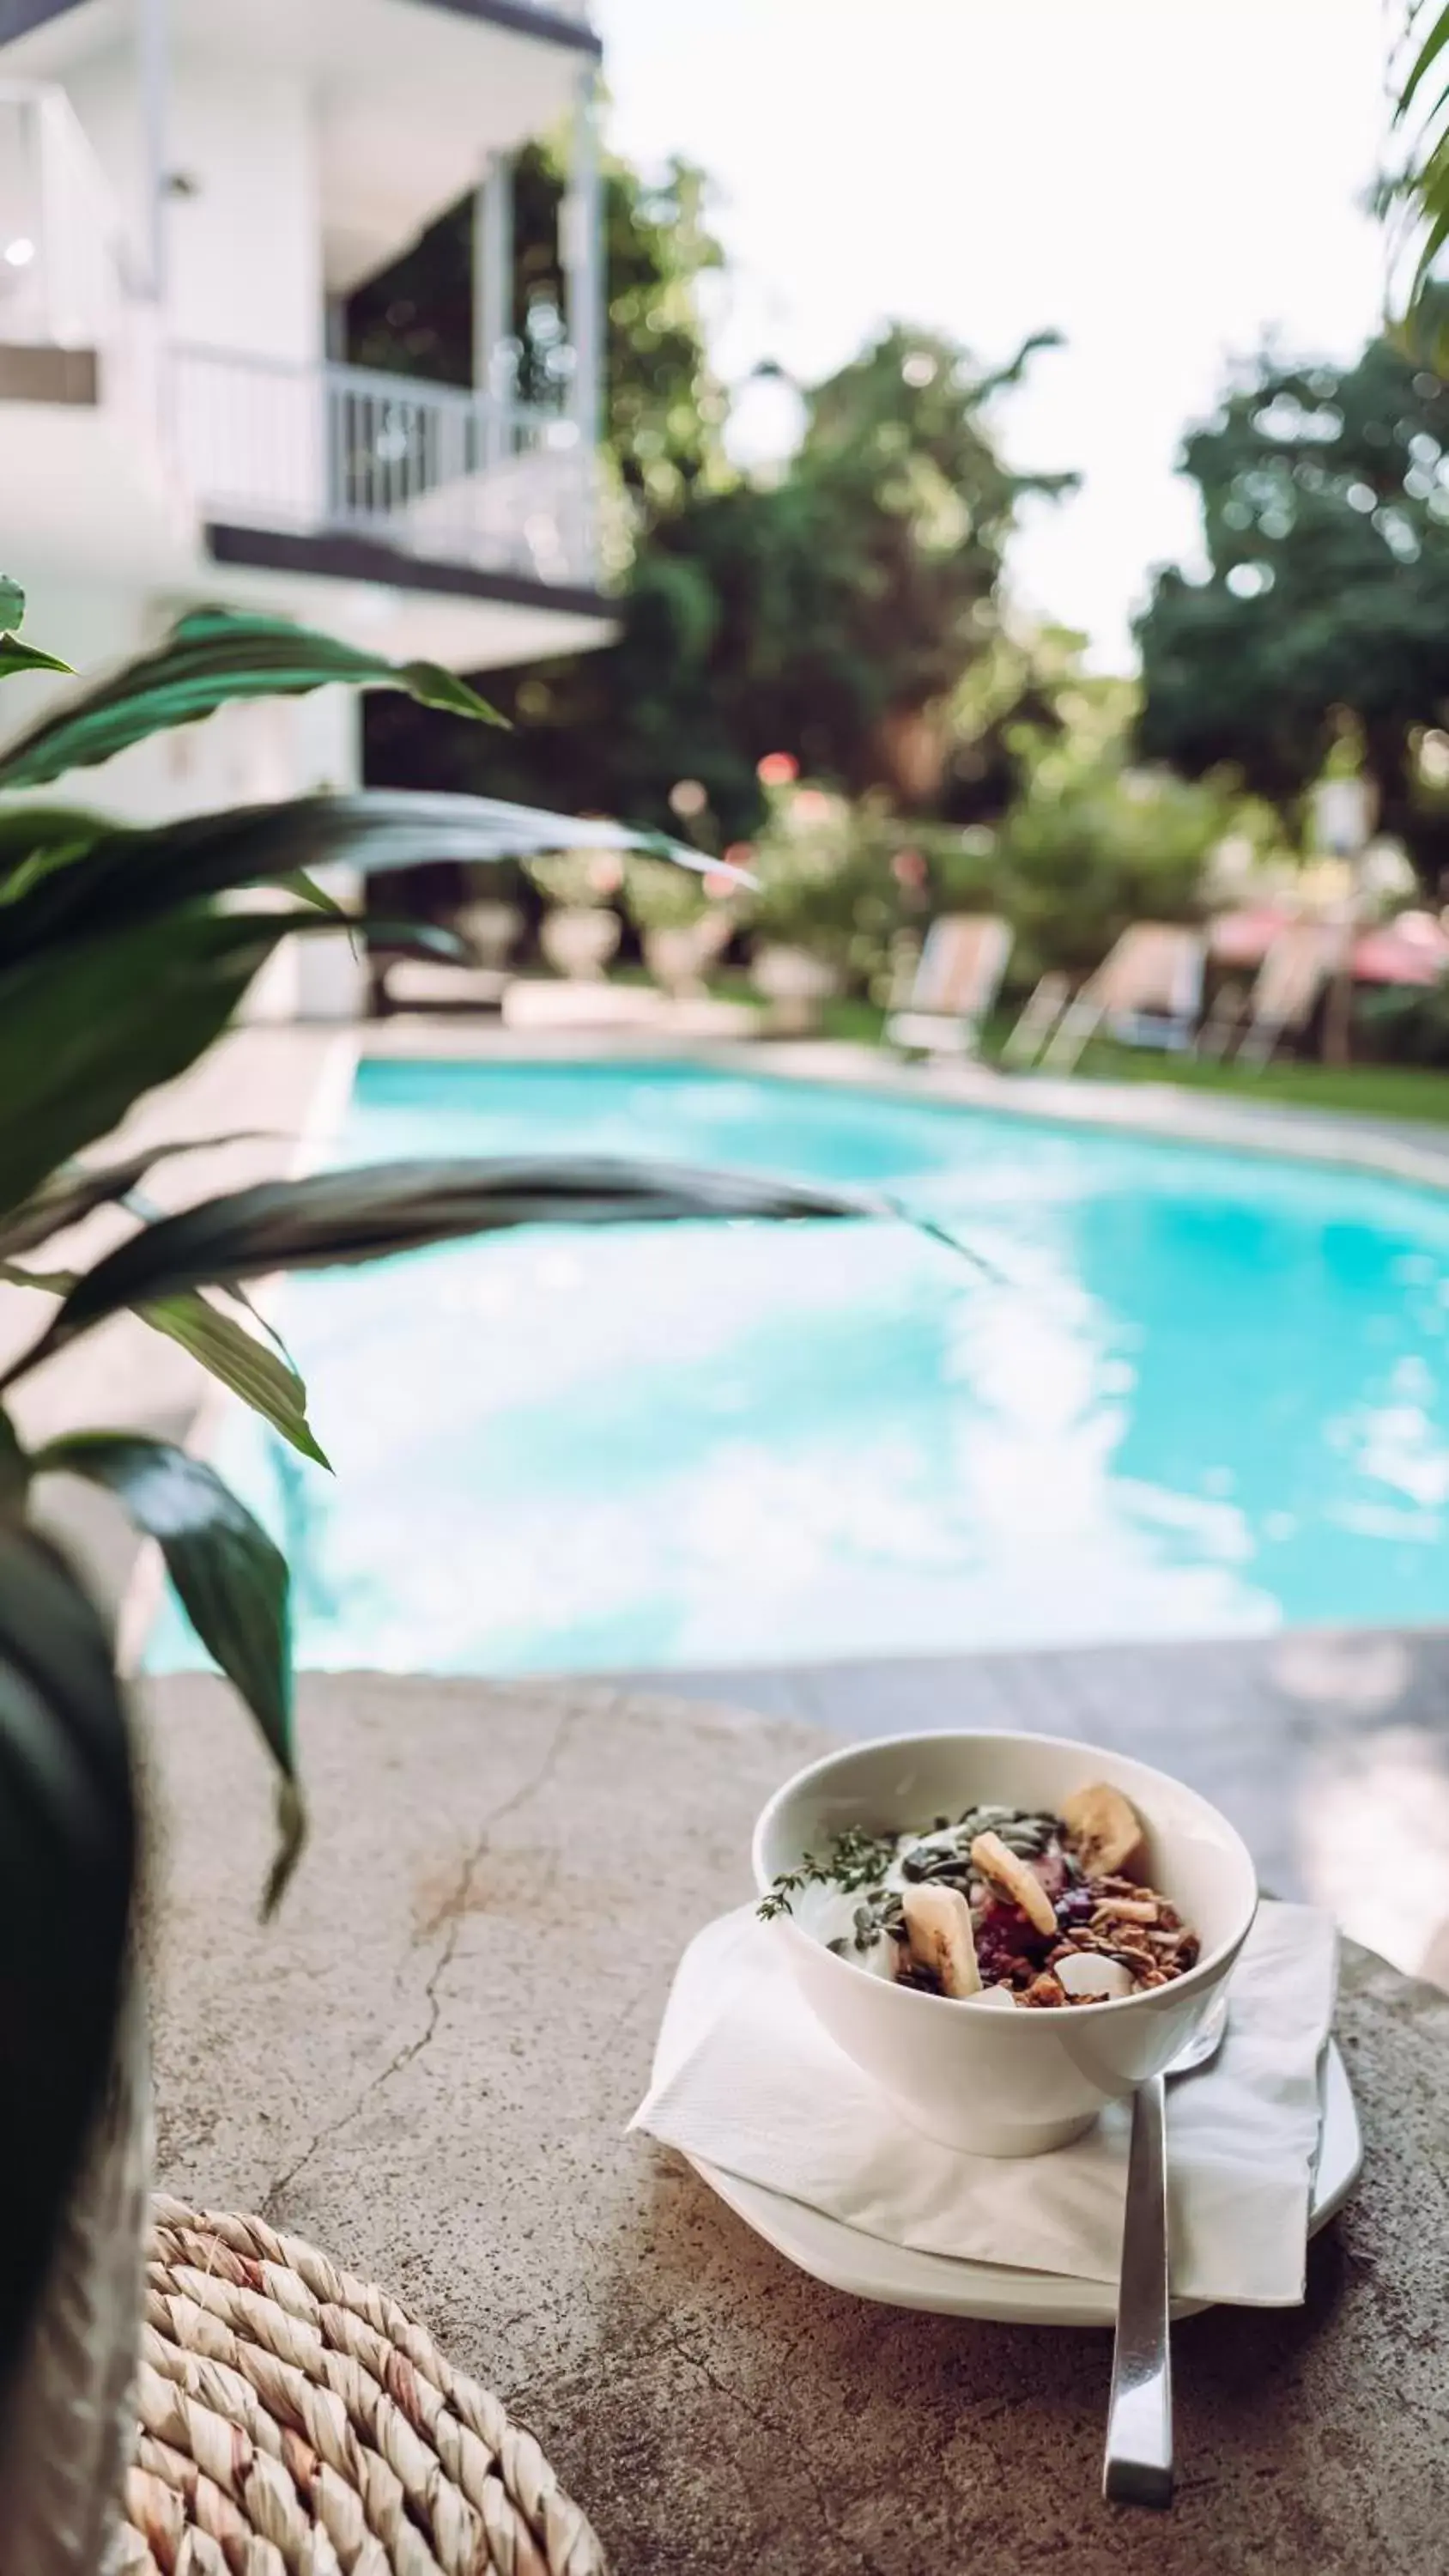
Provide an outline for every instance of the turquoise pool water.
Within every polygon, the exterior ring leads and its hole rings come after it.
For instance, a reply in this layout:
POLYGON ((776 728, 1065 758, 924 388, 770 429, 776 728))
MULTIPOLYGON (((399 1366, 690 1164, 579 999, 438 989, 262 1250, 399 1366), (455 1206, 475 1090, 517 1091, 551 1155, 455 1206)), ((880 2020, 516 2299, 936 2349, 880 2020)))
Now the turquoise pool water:
MULTIPOLYGON (((950 1224, 988 1265, 974 1268, 904 1225, 547 1230, 289 1282, 279 1312, 337 1477, 306 1468, 239 1410, 223 1435, 218 1463, 286 1541, 294 1561, 299 1658, 310 1665, 499 1672, 734 1663, 1264 1631, 1286 1622, 1422 1623, 1449 1619, 1449 1200, 1369 1177, 869 1094, 682 1067, 375 1064, 361 1069, 336 1158, 358 1161, 429 1152, 628 1151, 884 1185, 950 1224)), ((178 1616, 167 1615, 150 1660, 163 1668, 200 1659, 178 1616)))

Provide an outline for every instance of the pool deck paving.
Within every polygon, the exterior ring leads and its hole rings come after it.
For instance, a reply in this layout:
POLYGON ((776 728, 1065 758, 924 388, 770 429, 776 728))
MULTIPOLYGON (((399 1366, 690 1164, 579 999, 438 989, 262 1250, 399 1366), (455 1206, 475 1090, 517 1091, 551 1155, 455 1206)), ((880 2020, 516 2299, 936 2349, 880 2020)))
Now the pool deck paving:
POLYGON ((751 2235, 678 2157, 623 2131, 643 2088, 668 1977, 689 1934, 746 1894, 748 1828, 765 1795, 830 1739, 800 1721, 631 1691, 358 1677, 306 1679, 299 1728, 313 1811, 312 1845, 277 1923, 257 1921, 271 1832, 265 1766, 251 1731, 217 1682, 187 1675, 152 1685, 149 1775, 157 1823, 148 1921, 162 2186, 203 2206, 258 2209, 415 2307, 452 2359, 501 2391, 598 2527, 619 2576, 907 2576, 982 2567, 1043 2576, 1424 2576, 1443 2565, 1449 2358, 1443 2333, 1444 2137, 1449 2126, 1449 1999, 1356 1951, 1346 1961, 1338 2029, 1361 2109, 1368 2160, 1355 2197, 1312 2248, 1304 2308, 1208 2312, 1176 2331, 1179 2496, 1170 2516, 1104 2507, 1097 2494, 1110 2347, 1103 2333, 995 2326, 869 2306, 816 2284, 751 2235))

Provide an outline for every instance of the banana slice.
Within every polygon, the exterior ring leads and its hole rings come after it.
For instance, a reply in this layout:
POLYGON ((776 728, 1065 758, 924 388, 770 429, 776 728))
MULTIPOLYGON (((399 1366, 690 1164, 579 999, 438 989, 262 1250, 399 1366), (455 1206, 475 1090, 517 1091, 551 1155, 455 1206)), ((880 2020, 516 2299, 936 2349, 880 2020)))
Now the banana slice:
POLYGON ((958 2000, 980 1994, 982 1983, 976 1959, 970 1912, 964 1896, 957 1889, 923 1884, 906 1887, 902 1893, 902 1907, 912 1954, 919 1965, 938 1976, 944 1995, 958 2000))
POLYGON ((1125 1965, 1116 1959, 1088 1952, 1073 1952, 1059 1956, 1054 1963, 1057 1980, 1070 1995, 1097 2000, 1118 2000, 1134 1991, 1132 1975, 1125 1965))
POLYGON ((973 1866, 1026 1915, 1038 1931, 1049 1936, 1057 1930, 1055 1909, 1038 1876, 1028 1863, 1014 1855, 995 1832, 988 1831, 975 1837, 969 1849, 973 1866))
POLYGON ((1060 1814, 1073 1850, 1089 1878, 1134 1874, 1145 1861, 1145 1841, 1141 1820, 1123 1793, 1106 1784, 1095 1784, 1072 1793, 1062 1801, 1060 1814))

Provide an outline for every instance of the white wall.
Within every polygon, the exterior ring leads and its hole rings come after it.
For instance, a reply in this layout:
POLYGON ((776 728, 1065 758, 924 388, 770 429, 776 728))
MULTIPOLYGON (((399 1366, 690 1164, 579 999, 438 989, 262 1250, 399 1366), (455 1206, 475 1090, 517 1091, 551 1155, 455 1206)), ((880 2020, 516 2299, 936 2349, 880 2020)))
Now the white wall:
MULTIPOLYGON (((318 516, 324 472, 324 425, 317 386, 305 373, 324 353, 325 331, 316 117, 303 75, 196 56, 182 50, 173 65, 167 100, 167 167, 180 188, 166 206, 166 335, 177 354, 169 369, 168 418, 184 483, 207 494, 214 515, 308 527, 318 516), (187 356, 187 350, 230 353, 257 366, 187 356)), ((131 47, 118 45, 75 68, 68 83, 71 100, 126 212, 131 232, 144 255, 148 240, 138 64, 131 47)))
MULTIPOLYGON (((174 340, 301 363, 316 360, 323 352, 324 322, 316 134, 312 108, 302 76, 183 55, 173 65, 168 102, 168 157, 172 175, 191 192, 171 197, 167 207, 168 330, 174 340)), ((124 209, 138 250, 148 239, 139 87, 134 53, 121 45, 75 67, 66 81, 71 100, 124 209)))
POLYGON ((299 76, 182 61, 175 76, 172 107, 172 161, 178 172, 197 183, 197 195, 172 201, 169 224, 172 332, 177 339, 309 363, 323 355, 324 319, 317 164, 312 109, 299 76))

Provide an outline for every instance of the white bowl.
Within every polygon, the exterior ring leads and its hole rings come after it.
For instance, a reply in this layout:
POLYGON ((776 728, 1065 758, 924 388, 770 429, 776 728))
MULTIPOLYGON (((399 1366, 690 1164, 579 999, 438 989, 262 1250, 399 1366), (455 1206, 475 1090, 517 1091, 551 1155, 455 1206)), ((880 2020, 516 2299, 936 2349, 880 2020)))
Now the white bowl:
POLYGON ((835 1954, 788 1915, 778 1918, 775 1930, 809 2005, 837 2044, 896 2100, 913 2125, 951 2147, 992 2156, 1028 2156, 1064 2145, 1088 2127, 1104 2106, 1165 2067, 1194 2033, 1231 1970, 1257 1910, 1256 1871, 1242 1839, 1221 1813, 1188 1786, 1131 1759, 1073 1741, 1022 1734, 942 1732, 884 1739, 832 1753, 789 1780, 766 1805, 755 1828, 751 1858, 759 1892, 849 1825, 876 1832, 909 1830, 983 1802, 1056 1812, 1070 1791, 1102 1781, 1122 1790, 1142 1818, 1147 1840, 1146 1876, 1199 1934, 1202 1954, 1193 1969, 1165 1986, 1110 2002, 1012 2013, 898 1986, 835 1954))

